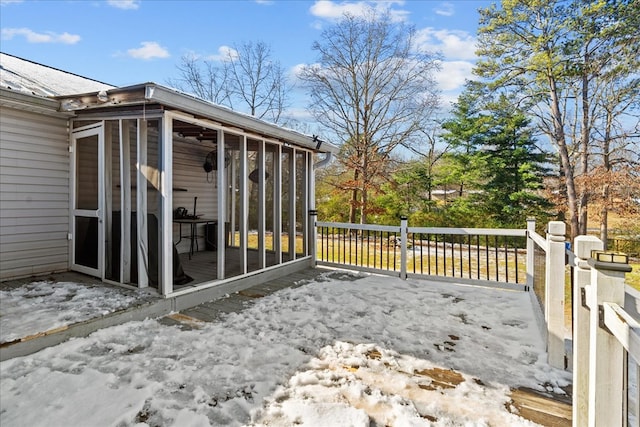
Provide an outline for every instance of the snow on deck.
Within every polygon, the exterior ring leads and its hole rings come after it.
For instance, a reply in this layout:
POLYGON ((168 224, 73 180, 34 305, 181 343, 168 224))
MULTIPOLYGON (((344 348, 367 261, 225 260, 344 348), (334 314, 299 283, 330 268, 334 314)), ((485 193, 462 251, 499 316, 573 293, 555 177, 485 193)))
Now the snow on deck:
POLYGON ((225 314, 216 322, 202 322, 182 327, 150 319, 103 329, 85 338, 77 338, 34 354, 0 363, 0 425, 184 426, 239 425, 266 426, 314 425, 318 426, 421 425, 495 425, 526 426, 536 425, 511 413, 510 388, 521 387, 558 392, 572 380, 569 373, 549 367, 527 293, 419 280, 407 280, 369 275, 350 281, 328 272, 310 283, 255 299, 240 312, 225 314), (455 370, 453 383, 437 379, 455 370))
POLYGON ((106 286, 71 282, 56 282, 44 280, 28 283, 22 286, 0 289, 0 343, 5 343, 60 329, 75 323, 83 322, 125 309, 152 298, 149 293, 106 286))

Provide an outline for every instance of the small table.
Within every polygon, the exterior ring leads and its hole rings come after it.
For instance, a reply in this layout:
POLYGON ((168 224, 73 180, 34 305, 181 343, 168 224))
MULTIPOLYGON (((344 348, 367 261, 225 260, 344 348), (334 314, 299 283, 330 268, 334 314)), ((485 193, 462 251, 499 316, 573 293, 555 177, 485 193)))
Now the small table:
MULTIPOLYGON (((197 238, 197 224, 217 224, 216 220, 207 219, 203 218, 192 219, 188 218, 179 218, 177 219, 173 219, 173 223, 179 223, 179 238, 177 242, 176 241, 176 246, 181 242, 182 238, 189 238, 190 242, 189 259, 191 259, 194 252, 194 241, 195 243, 196 250, 199 250, 197 238), (190 224, 190 231, 189 235, 182 235, 182 224, 190 224)), ((205 234, 205 240, 207 237, 205 234)))

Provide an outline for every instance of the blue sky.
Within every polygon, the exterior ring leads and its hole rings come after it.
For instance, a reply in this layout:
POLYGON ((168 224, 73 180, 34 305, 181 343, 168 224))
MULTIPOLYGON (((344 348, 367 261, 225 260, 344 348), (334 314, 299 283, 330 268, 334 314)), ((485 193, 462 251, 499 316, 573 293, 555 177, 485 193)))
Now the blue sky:
MULTIPOLYGON (((474 44, 478 21, 478 8, 490 6, 491 1, 452 0, 448 1, 335 1, 257 0, 221 1, 119 0, 87 0, 73 1, 51 0, 0 0, 1 51, 10 54, 117 86, 123 86, 151 81, 162 84, 179 75, 177 67, 183 54, 193 54, 212 59, 231 46, 246 41, 262 41, 271 46, 273 55, 294 79, 297 66, 314 62, 316 58, 311 46, 314 41, 319 40, 322 29, 332 24, 346 11, 357 15, 366 5, 389 9, 394 18, 415 25, 421 44, 443 53, 442 71, 436 76, 445 103, 454 100, 466 78, 470 76, 474 58, 474 44)), ((302 117, 305 103, 304 94, 298 92, 293 106, 302 117)))

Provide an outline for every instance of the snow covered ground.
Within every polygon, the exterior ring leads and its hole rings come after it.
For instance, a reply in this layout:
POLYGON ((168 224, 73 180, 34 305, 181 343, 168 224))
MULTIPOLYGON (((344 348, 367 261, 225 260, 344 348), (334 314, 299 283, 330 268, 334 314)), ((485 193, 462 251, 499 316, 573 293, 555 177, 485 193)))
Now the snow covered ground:
MULTIPOLYGON (((203 323, 194 328, 171 327, 152 319, 108 328, 25 357, 0 363, 0 424, 4 426, 242 426, 358 426, 381 425, 406 426, 497 425, 526 426, 533 424, 507 411, 509 387, 520 386, 558 391, 570 382, 570 373, 549 368, 527 293, 371 275, 355 280, 346 273, 331 272, 308 284, 258 299, 241 313, 231 313, 217 323, 203 323), (456 380, 436 381, 441 373, 456 380)), ((43 310, 42 321, 58 319, 52 313, 43 310)), ((2 330, 9 332, 2 315, 2 330)))

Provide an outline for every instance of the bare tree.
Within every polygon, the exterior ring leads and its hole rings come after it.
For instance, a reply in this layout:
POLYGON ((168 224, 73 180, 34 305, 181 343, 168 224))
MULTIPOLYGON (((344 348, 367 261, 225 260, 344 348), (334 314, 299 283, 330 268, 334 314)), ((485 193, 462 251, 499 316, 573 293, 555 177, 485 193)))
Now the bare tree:
POLYGON ((180 78, 166 80, 168 84, 182 91, 191 93, 202 99, 207 100, 220 105, 228 105, 228 85, 226 73, 226 69, 217 65, 216 63, 201 58, 193 54, 188 54, 181 57, 181 62, 177 67, 180 74, 180 78))
POLYGON ((212 102, 245 112, 255 117, 279 123, 283 112, 287 108, 290 89, 285 73, 279 62, 273 59, 270 47, 263 42, 244 42, 225 51, 222 57, 214 61, 205 59, 191 55, 183 56, 178 67, 180 74, 179 79, 171 79, 167 82, 177 88, 212 102))
POLYGON ((438 67, 435 54, 415 51, 413 28, 400 24, 393 23, 389 16, 377 14, 372 8, 362 18, 347 14, 336 24, 322 32, 321 39, 313 44, 313 49, 318 55, 317 63, 303 67, 300 76, 311 98, 310 109, 317 121, 331 132, 342 144, 339 160, 353 173, 345 188, 351 192, 350 221, 356 222, 358 212, 361 224, 366 222, 369 204, 369 193, 376 188, 377 182, 376 178, 382 175, 393 151, 400 146, 410 146, 417 141, 423 125, 437 107, 438 98, 432 72, 438 67))
POLYGON ((640 197, 640 131, 640 115, 631 113, 640 106, 640 79, 623 79, 624 82, 609 81, 601 86, 594 96, 600 115, 595 117, 594 134, 592 138, 594 145, 594 156, 599 161, 586 177, 584 186, 599 207, 600 239, 607 245, 609 228, 608 215, 611 210, 621 213, 631 212, 637 209, 637 201, 640 197), (635 122, 635 130, 624 124, 635 122))

